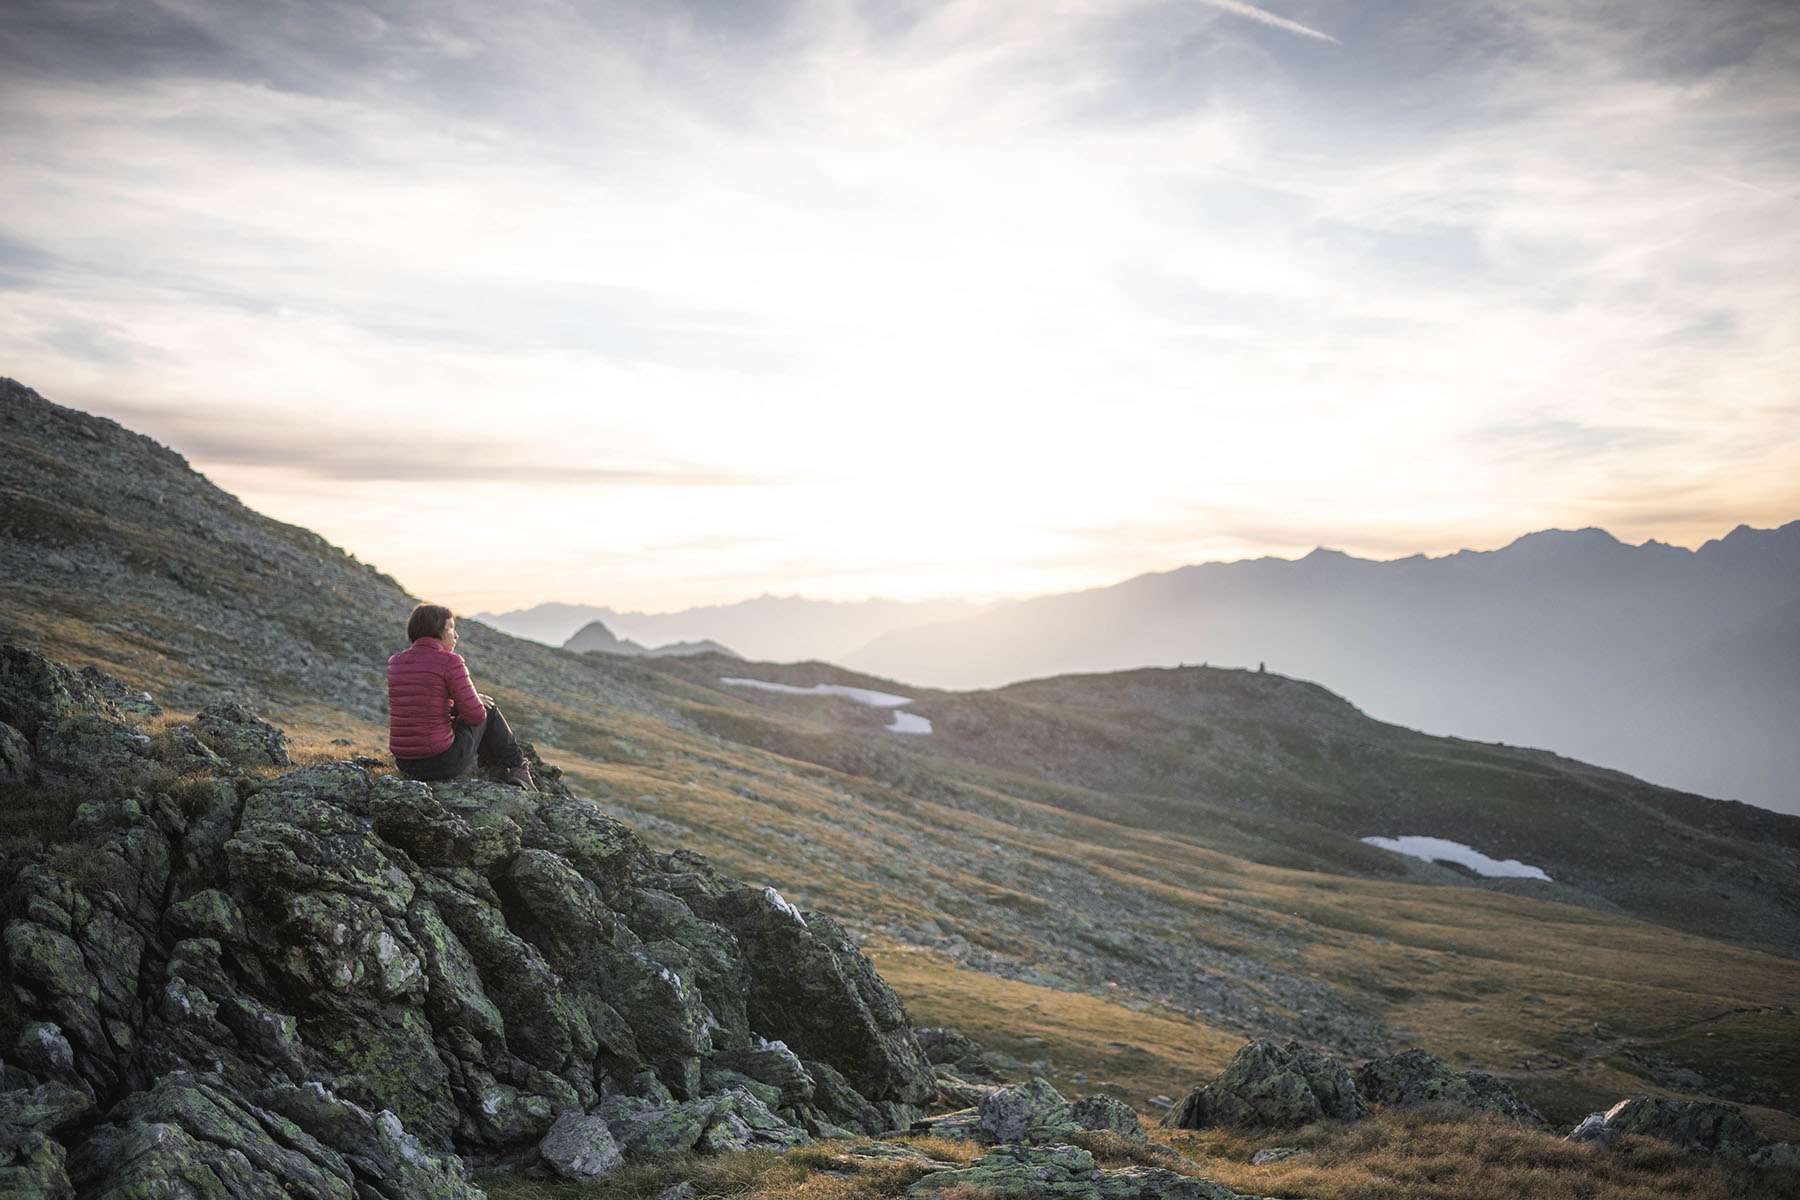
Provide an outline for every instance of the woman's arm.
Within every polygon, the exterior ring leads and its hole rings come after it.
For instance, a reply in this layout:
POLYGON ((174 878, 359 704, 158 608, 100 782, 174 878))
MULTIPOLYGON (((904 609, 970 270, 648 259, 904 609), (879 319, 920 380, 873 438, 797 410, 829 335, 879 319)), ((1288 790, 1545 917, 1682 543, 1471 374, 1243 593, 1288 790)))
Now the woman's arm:
POLYGON ((460 655, 452 653, 450 657, 451 664, 447 673, 447 681, 457 720, 472 726, 482 724, 487 718, 487 711, 481 698, 474 689, 466 664, 460 655))

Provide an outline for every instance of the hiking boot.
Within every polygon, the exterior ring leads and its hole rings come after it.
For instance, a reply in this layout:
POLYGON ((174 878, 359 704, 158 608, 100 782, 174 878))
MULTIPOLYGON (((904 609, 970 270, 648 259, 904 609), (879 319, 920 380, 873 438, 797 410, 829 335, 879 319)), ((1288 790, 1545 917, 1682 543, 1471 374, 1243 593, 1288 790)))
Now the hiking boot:
POLYGON ((501 782, 524 790, 534 792, 538 790, 535 786, 527 766, 522 764, 518 766, 506 769, 501 776, 501 782))

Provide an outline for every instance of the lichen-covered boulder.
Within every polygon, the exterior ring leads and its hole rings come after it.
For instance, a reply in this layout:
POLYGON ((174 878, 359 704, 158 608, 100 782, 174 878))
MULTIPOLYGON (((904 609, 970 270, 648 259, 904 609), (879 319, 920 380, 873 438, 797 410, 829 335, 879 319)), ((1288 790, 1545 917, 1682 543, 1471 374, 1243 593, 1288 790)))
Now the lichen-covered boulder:
POLYGON ((1156 1168, 1099 1169, 1089 1151, 1071 1145, 1006 1145, 999 1146, 970 1167, 933 1172, 917 1180, 908 1189, 910 1195, 927 1197, 952 1188, 968 1188, 976 1194, 1041 1200, 1050 1197, 1068 1197, 1083 1200, 1242 1200, 1239 1194, 1217 1183, 1156 1168))
POLYGON ((1069 1118, 1073 1124, 1084 1130, 1114 1134, 1137 1144, 1148 1145, 1149 1141, 1136 1111, 1121 1101, 1109 1096, 1095 1095, 1079 1099, 1070 1106, 1069 1118))
POLYGON ((92 714, 80 714, 45 721, 39 727, 34 743, 36 765, 41 776, 64 783, 110 784, 112 788, 127 785, 149 767, 149 737, 109 717, 92 714))
POLYGON ((705 1152, 740 1151, 757 1145, 783 1147, 802 1144, 810 1138, 804 1130, 789 1126, 752 1095, 738 1088, 690 1101, 663 1103, 622 1095, 607 1097, 594 1111, 606 1120, 614 1139, 628 1152, 644 1154, 670 1153, 696 1149, 705 1152))
POLYGON ((217 753, 229 762, 242 766, 286 766, 290 763, 285 732, 261 719, 249 708, 234 702, 205 706, 196 715, 194 725, 201 738, 217 753))
POLYGON ((718 895, 688 900, 698 914, 728 929, 737 941, 746 969, 746 1010, 752 1027, 762 1036, 784 1042, 803 1058, 827 1062, 843 1073, 859 1093, 873 1100, 915 1104, 931 1099, 936 1089, 930 1065, 919 1047, 900 1000, 836 922, 820 914, 802 914, 771 888, 739 888, 718 895))
POLYGON ((797 1055, 780 1041, 763 1041, 757 1045, 720 1049, 711 1054, 710 1064, 745 1076, 774 1090, 780 1104, 801 1107, 813 1099, 816 1084, 797 1055))
POLYGON ((1357 1088, 1368 1102, 1393 1106, 1411 1106, 1425 1104, 1444 1104, 1499 1115, 1540 1128, 1549 1128, 1541 1116, 1500 1080, 1481 1072, 1458 1073, 1430 1054, 1417 1048, 1363 1064, 1355 1074, 1357 1088))
POLYGON ((14 1089, 0 1093, 0 1130, 33 1131, 52 1133, 87 1114, 93 1108, 93 1097, 87 1091, 57 1080, 51 1080, 32 1087, 14 1089))
POLYGON ((1770 1147, 1770 1140, 1751 1125, 1736 1106, 1709 1101, 1686 1101, 1640 1097, 1622 1100, 1606 1113, 1589 1115, 1566 1140, 1608 1147, 1626 1134, 1655 1138, 1697 1152, 1722 1155, 1747 1160, 1770 1147))
POLYGON ((29 649, 8 643, 0 646, 0 721, 19 730, 26 738, 35 738, 42 724, 81 715, 97 715, 121 723, 126 718, 94 678, 88 677, 29 649))
POLYGON ((21 731, 0 721, 0 785, 15 787, 29 782, 34 776, 33 757, 29 740, 21 731))
POLYGON ((1296 1127, 1322 1118, 1354 1120, 1370 1115, 1343 1065, 1291 1042, 1285 1047, 1259 1039, 1242 1047, 1222 1074, 1210 1084, 1199 1087, 1166 1114, 1161 1123, 1165 1127, 1199 1129, 1220 1125, 1251 1129, 1296 1127))
POLYGON ((39 1132, 0 1127, 0 1196, 29 1197, 33 1200, 72 1200, 74 1193, 66 1168, 66 1153, 60 1143, 39 1132))
POLYGON ((1062 1129, 1075 1127, 1070 1115, 1070 1105, 1050 1083, 1039 1076, 1021 1084, 998 1088, 982 1098, 977 1107, 980 1117, 980 1127, 994 1142, 1022 1141, 1033 1128, 1062 1129))
POLYGON ((74 1154, 69 1168, 84 1194, 153 1195, 161 1180, 179 1181, 191 1194, 248 1198, 263 1194, 287 1194, 315 1200, 351 1200, 355 1195, 353 1171, 343 1158, 246 1101, 216 1081, 179 1072, 160 1078, 150 1090, 128 1096, 74 1154))
POLYGON ((560 1116, 538 1147, 541 1160, 559 1177, 578 1183, 588 1183, 617 1171, 623 1163, 623 1155, 604 1117, 570 1110, 560 1116))

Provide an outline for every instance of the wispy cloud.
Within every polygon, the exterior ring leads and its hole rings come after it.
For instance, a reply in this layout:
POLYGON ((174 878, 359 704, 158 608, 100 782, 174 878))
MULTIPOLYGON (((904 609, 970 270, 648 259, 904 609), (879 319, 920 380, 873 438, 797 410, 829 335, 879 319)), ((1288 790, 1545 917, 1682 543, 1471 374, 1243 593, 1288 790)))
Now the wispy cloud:
POLYGON ((1339 39, 1300 23, 1238 0, 1202 0, 1202 2, 1275 28, 1328 42, 1336 43, 1339 39))
MULTIPOLYGON (((1332 542, 1368 553, 1604 520, 1648 537, 1658 478, 1706 512, 1764 524, 1800 502, 1800 294, 1800 175, 1790 133, 1800 119, 1800 9, 1752 0, 1497 0, 1174 4, 1155 0, 690 3, 407 0, 80 5, 20 0, 0 31, 0 362, 54 399, 93 406, 167 439, 251 501, 360 540, 390 536, 354 511, 389 486, 415 504, 466 479, 530 479, 507 536, 568 566, 545 506, 627 508, 631 519, 589 521, 595 598, 681 604, 766 570, 765 589, 829 591, 829 563, 854 592, 943 568, 910 594, 1074 586, 1201 557, 1332 542)), ((402 550, 358 549, 394 567, 402 550)))

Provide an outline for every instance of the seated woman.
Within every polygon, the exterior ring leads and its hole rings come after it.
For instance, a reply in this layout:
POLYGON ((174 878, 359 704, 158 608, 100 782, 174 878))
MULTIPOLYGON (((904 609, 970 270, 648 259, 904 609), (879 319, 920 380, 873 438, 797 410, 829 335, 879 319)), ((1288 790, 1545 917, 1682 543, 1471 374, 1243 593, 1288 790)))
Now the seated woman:
POLYGON ((530 791, 536 790, 518 742, 491 697, 475 692, 464 659, 453 651, 458 640, 453 613, 445 606, 421 603, 412 610, 407 629, 411 647, 390 657, 387 668, 390 717, 390 748, 403 775, 414 780, 438 781, 456 778, 478 763, 502 781, 530 791))

